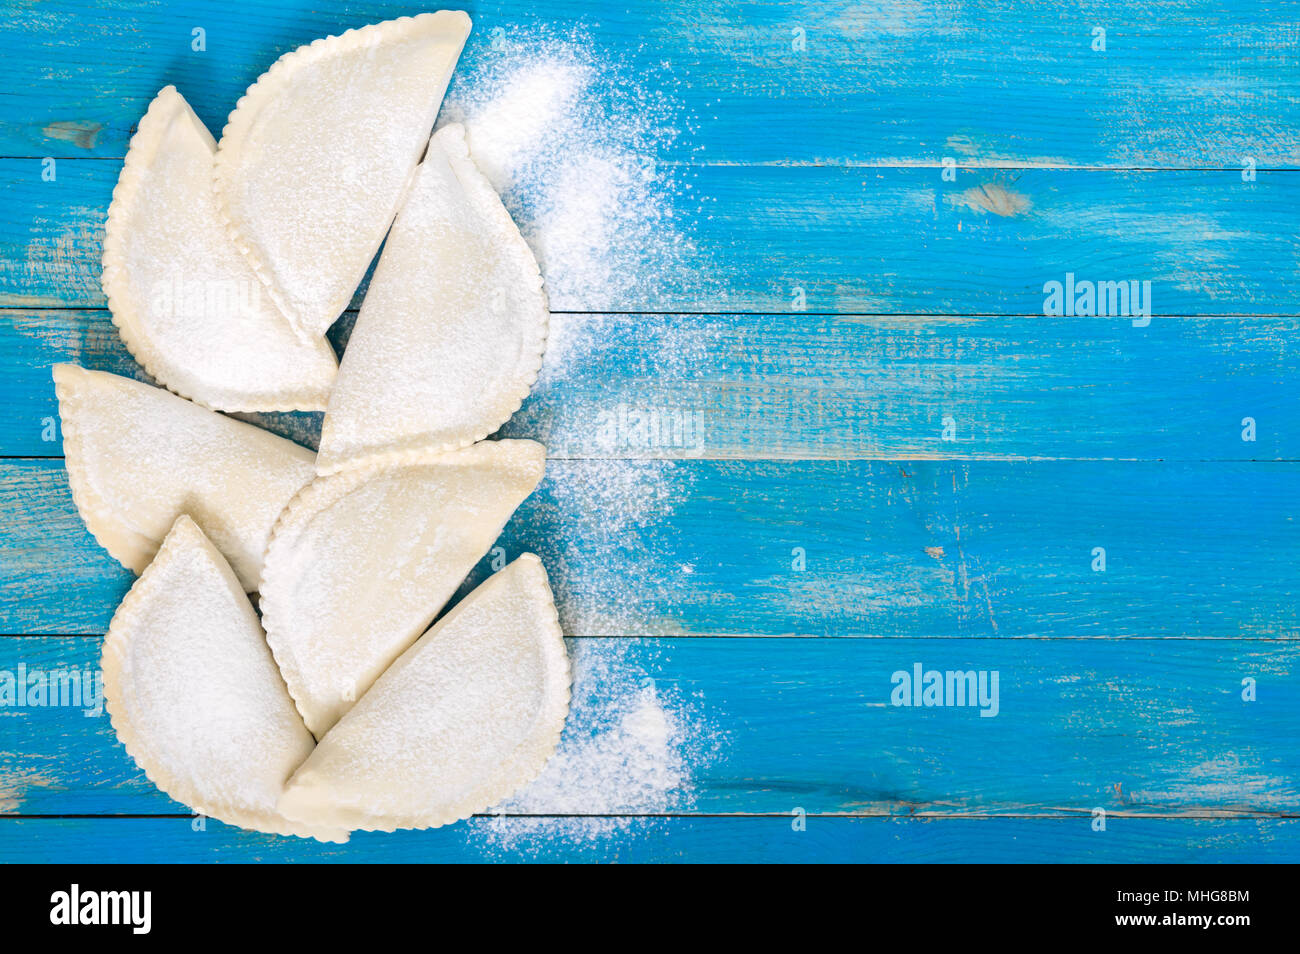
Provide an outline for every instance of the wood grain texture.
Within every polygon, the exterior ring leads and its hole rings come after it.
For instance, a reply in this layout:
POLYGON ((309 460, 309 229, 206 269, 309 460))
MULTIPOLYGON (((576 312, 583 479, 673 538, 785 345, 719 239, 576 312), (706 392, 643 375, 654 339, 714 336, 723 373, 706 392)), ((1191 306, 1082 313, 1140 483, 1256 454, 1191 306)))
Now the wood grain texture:
MULTIPOLYGON (((537 392, 502 434, 543 438, 551 451, 547 478, 503 534, 504 552, 537 551, 547 562, 574 653, 618 658, 675 705, 692 736, 688 778, 667 805, 543 804, 541 811, 589 816, 483 819, 428 833, 363 834, 339 848, 190 823, 185 811, 151 786, 117 744, 106 719, 68 708, 0 708, 0 861, 1195 861, 1300 861, 1300 757, 1292 740, 1300 708, 1300 544, 1295 289, 1300 278, 1300 57, 1294 3, 1173 0, 1156 5, 900 0, 868 5, 787 0, 535 5, 508 0, 465 5, 477 22, 452 89, 469 89, 527 44, 590 54, 593 109, 624 108, 626 90, 652 90, 656 163, 672 172, 680 249, 633 284, 589 283, 552 268, 553 348, 537 392), (1000 712, 889 706, 890 673, 913 665, 1000 671, 1000 712), (1095 281, 1152 281, 1151 320, 1044 317, 1044 284, 1070 273, 1095 281), (1106 832, 1092 831, 1091 810, 1109 811, 1106 832), (793 809, 809 812, 806 832, 791 830, 793 809), (1107 572, 1093 572, 1094 547, 1106 548, 1107 572), (1257 680, 1258 702, 1242 701, 1245 678, 1257 680), (1257 441, 1241 441, 1245 417, 1256 420, 1257 441)), ((132 129, 158 88, 174 82, 215 132, 246 85, 279 54, 314 38, 421 8, 388 0, 260 3, 43 0, 13 4, 0 22, 7 77, 0 112, 0 633, 45 634, 0 639, 0 670, 94 668, 102 631, 132 578, 86 534, 66 489, 49 369, 57 360, 134 373, 107 317, 98 277, 104 215, 132 129), (206 51, 191 50, 193 28, 205 30, 206 51)), ((318 415, 264 415, 254 420, 312 446, 318 415)), ((534 197, 519 189, 505 197, 525 229, 539 214, 534 197)), ((598 730, 599 714, 579 705, 565 744, 598 730)), ((578 673, 590 701, 613 689, 592 665, 578 673)))
MULTIPOLYGON (((537 5, 512 1, 460 3, 476 22, 455 82, 473 83, 501 38, 529 42, 582 30, 614 72, 673 92, 687 121, 707 130, 702 146, 683 142, 678 158, 733 163, 938 164, 945 155, 966 163, 1240 168, 1245 155, 1265 166, 1300 165, 1296 132, 1297 57, 1293 5, 1275 0, 1244 8, 1227 0, 1174 0, 1154 6, 992 2, 821 3, 814 0, 719 0, 615 6, 577 0, 537 5), (1105 29, 1105 51, 1093 50, 1095 29, 1105 29)), ((114 0, 48 2, 18 6, 0 27, 0 45, 11 77, 5 107, 14 120, 0 127, 0 155, 121 157, 133 125, 161 85, 176 83, 208 125, 219 129, 239 95, 278 55, 317 37, 425 8, 412 3, 279 0, 275 4, 235 5, 214 0, 151 4, 114 0), (206 51, 191 49, 191 30, 205 29, 206 51)))
MULTIPOLYGON (((1173 636, 1295 638, 1300 617, 1293 595, 1300 590, 1298 464, 1114 462, 680 462, 549 461, 547 477, 507 525, 499 543, 510 556, 526 550, 541 554, 551 575, 566 632, 575 635, 733 634, 738 635, 1036 637, 1173 636), (1095 546, 1106 548, 1106 572, 1093 571, 1095 546)), ((0 633, 102 633, 132 578, 86 532, 71 500, 61 460, 31 460, 0 463, 0 510, 8 515, 0 534, 0 633)), ((469 578, 472 586, 489 571, 486 558, 469 578)))
MULTIPOLYGON (((1300 460, 1300 420, 1294 413, 1294 381, 1300 374, 1297 318, 1168 319, 1140 329, 1121 319, 1028 317, 1009 319, 748 315, 561 315, 552 318, 550 351, 533 395, 500 434, 541 440, 555 458, 1075 458, 1218 460, 1300 460), (1242 421, 1254 420, 1254 441, 1244 441, 1242 421), (945 439, 945 417, 953 420, 952 440, 945 439)), ((104 312, 70 310, 0 311, 0 454, 41 457, 59 452, 51 365, 60 361, 143 378, 104 312)), ((320 414, 242 415, 313 448, 319 436, 320 414)))
POLYGON ((383 835, 359 832, 345 845, 323 845, 235 830, 214 821, 196 833, 189 818, 30 819, 0 817, 0 861, 64 863, 203 863, 348 862, 363 863, 496 862, 509 861, 619 863, 1106 863, 1294 863, 1300 855, 1300 820, 1251 819, 1209 820, 1110 817, 1105 832, 1092 832, 1089 819, 921 819, 808 817, 804 831, 792 831, 791 818, 684 817, 640 819, 537 818, 532 828, 504 840, 488 819, 475 819, 458 827, 383 835))
MULTIPOLYGON (((1300 646, 1293 641, 1181 640, 907 640, 709 639, 638 640, 619 661, 645 674, 662 698, 691 709, 682 731, 700 736, 688 765, 688 791, 670 805, 608 804, 606 793, 594 787, 578 805, 554 793, 528 805, 536 813, 680 812, 788 814, 797 807, 811 813, 1088 815, 1094 808, 1140 815, 1271 815, 1300 813, 1300 758, 1289 731, 1300 717, 1300 646), (990 718, 975 707, 903 707, 891 705, 894 672, 924 669, 998 672, 998 708, 990 718), (1254 679, 1258 702, 1243 701, 1243 679, 1254 679)), ((146 779, 118 743, 107 718, 75 706, 11 708, 4 714, 5 747, 22 768, 5 780, 10 811, 22 814, 128 814, 184 812, 146 779)), ((75 637, 0 638, 0 672, 94 670, 101 640, 75 637)), ((584 661, 607 657, 609 640, 579 640, 575 650, 575 703, 560 747, 577 749, 601 731, 601 708, 583 701, 609 692, 608 669, 584 661)))
MULTIPOLYGON (((1294 288, 1300 280, 1300 243, 1293 211, 1300 206, 1300 174, 1266 171, 1247 184, 1236 171, 1021 170, 1016 172, 962 171, 948 184, 936 169, 718 166, 693 170, 692 191, 708 199, 679 211, 679 227, 688 246, 631 289, 594 282, 588 270, 547 276, 551 309, 558 311, 666 311, 792 313, 801 288, 803 311, 849 314, 1042 315, 1045 283, 1073 275, 1091 281, 1150 281, 1153 315, 1289 315, 1295 310, 1294 288)), ((103 224, 120 162, 70 159, 58 163, 55 182, 42 181, 38 159, 0 159, 0 186, 12 199, 0 208, 0 307, 103 307, 99 278, 103 224)), ((526 231, 538 210, 508 191, 506 197, 526 231)))

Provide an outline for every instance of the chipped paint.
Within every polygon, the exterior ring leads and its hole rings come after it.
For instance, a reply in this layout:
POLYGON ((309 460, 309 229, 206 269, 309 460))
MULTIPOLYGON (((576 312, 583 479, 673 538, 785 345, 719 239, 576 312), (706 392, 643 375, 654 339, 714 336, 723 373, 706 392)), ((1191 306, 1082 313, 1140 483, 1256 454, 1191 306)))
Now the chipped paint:
POLYGON ((43 135, 47 138, 70 142, 82 149, 90 150, 94 149, 98 138, 103 128, 101 123, 85 120, 75 120, 71 121, 56 121, 45 126, 42 130, 43 135))
POLYGON ((1012 190, 996 182, 989 182, 965 190, 956 195, 950 195, 946 197, 949 203, 985 213, 990 213, 1002 217, 1011 217, 1025 213, 1032 207, 1028 197, 1012 190))

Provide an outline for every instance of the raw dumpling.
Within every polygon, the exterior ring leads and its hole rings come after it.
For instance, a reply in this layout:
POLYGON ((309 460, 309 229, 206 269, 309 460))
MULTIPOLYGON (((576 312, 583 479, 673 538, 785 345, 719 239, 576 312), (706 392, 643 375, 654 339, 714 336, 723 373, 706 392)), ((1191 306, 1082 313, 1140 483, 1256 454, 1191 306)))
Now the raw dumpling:
POLYGON ((280 813, 307 824, 380 831, 442 826, 493 806, 536 778, 558 745, 569 707, 571 671, 545 572, 537 556, 526 554, 479 586, 402 655, 334 727, 292 777, 279 803, 280 813))
POLYGON ((389 235, 349 342, 323 425, 317 468, 325 474, 353 461, 422 450, 447 450, 471 444, 496 431, 520 406, 538 375, 546 340, 548 313, 537 262, 491 185, 471 161, 461 125, 451 125, 438 130, 389 235))
POLYGON ((361 467, 317 479, 292 501, 276 525, 267 553, 260 590, 263 621, 271 648, 308 727, 319 740, 389 665, 420 635, 494 541, 519 503, 532 492, 544 473, 545 448, 531 441, 489 441, 453 452, 389 467, 361 467))
POLYGON ((288 821, 275 808, 288 779, 315 747, 282 682, 253 609, 227 563, 188 516, 181 516, 167 535, 157 555, 132 588, 113 618, 103 649, 104 698, 115 731, 133 759, 163 792, 202 814, 245 829, 346 841, 346 831, 288 821))
POLYGON ((337 368, 334 352, 323 338, 303 340, 276 307, 219 218, 212 182, 215 141, 177 90, 168 85, 154 98, 133 139, 112 200, 105 229, 103 285, 114 321, 128 349, 151 376, 175 392, 207 406, 228 411, 324 410, 337 368))
POLYGON ((68 476, 76 506, 91 533, 114 558, 138 574, 146 568, 177 516, 188 513, 228 560, 247 592, 257 589, 263 555, 277 517, 288 501, 315 476, 313 452, 258 428, 203 408, 163 390, 120 376, 62 364, 53 368, 68 476))
POLYGON ((471 26, 467 15, 457 10, 395 19, 319 40, 283 55, 243 96, 230 116, 217 152, 214 178, 220 204, 236 242, 291 322, 306 337, 320 337, 346 307, 387 232, 426 144, 451 75, 471 26))

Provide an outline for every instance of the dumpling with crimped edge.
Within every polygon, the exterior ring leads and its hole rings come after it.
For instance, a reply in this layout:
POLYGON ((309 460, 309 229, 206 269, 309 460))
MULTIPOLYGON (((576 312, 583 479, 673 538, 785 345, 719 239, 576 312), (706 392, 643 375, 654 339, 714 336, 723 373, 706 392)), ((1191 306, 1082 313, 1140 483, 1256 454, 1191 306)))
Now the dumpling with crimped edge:
POLYGON ((105 230, 102 280, 112 317, 127 348, 153 378, 176 393, 212 408, 230 411, 324 410, 337 369, 335 353, 324 339, 303 340, 282 315, 233 241, 219 216, 212 181, 215 141, 182 96, 169 85, 154 99, 133 138, 110 205, 105 230))
POLYGON ((544 473, 545 447, 529 440, 487 441, 452 452, 415 457, 396 465, 352 468, 311 482, 287 507, 277 523, 266 554, 259 593, 268 642, 309 730, 319 739, 424 630, 498 536, 514 510, 536 488, 544 473))
POLYGON ((282 310, 303 336, 320 337, 346 308, 390 226, 424 150, 444 94, 470 28, 469 16, 460 11, 441 11, 387 21, 315 41, 283 55, 248 90, 232 112, 218 148, 214 177, 220 207, 232 236, 282 310))
POLYGON ((547 339, 548 308, 536 259, 491 185, 471 160, 461 125, 448 125, 437 132, 387 240, 348 345, 323 424, 317 467, 324 474, 359 460, 372 460, 413 450, 446 450, 471 444, 493 433, 518 410, 538 376, 547 339))
POLYGON ((167 535, 157 555, 131 589, 114 616, 103 647, 103 696, 115 731, 131 757, 163 792, 199 813, 242 828, 345 842, 347 829, 292 821, 279 814, 276 804, 289 777, 313 751, 314 743, 285 689, 252 606, 227 563, 190 518, 181 515, 167 535))
POLYGON ((306 824, 379 831, 443 826, 495 805, 538 777, 559 743, 570 701, 570 667, 545 571, 537 556, 526 554, 479 586, 404 653, 329 732, 289 782, 278 806, 281 813, 306 824))
POLYGON ((264 553, 277 517, 291 498, 315 476, 314 454, 301 446, 256 427, 199 406, 168 392, 122 376, 61 364, 53 368, 62 429, 67 472, 73 499, 91 534, 115 559, 138 574, 146 568, 178 515, 189 514, 230 563, 247 592, 257 589, 264 553))

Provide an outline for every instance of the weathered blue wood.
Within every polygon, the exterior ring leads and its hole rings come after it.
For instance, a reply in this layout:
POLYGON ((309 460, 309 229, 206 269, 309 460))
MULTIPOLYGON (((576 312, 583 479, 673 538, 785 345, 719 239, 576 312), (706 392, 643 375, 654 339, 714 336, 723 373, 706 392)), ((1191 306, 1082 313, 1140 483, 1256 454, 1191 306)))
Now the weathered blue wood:
MULTIPOLYGON (((682 752, 682 791, 670 801, 609 803, 620 794, 593 790, 576 806, 555 793, 527 799, 527 811, 539 813, 745 813, 966 814, 1070 814, 1085 822, 1093 808, 1143 815, 1294 813, 1300 810, 1300 752, 1291 741, 1300 713, 1300 642, 1229 640, 823 640, 787 639, 648 639, 624 646, 618 664, 650 680, 670 711, 682 709, 671 745, 682 752), (902 707, 892 705, 893 673, 924 669, 998 672, 997 707, 902 707), (1243 680, 1253 679, 1258 701, 1243 701, 1243 680)), ((24 814, 147 814, 184 811, 150 784, 117 742, 107 717, 69 706, 12 708, 2 714, 4 767, 9 812, 24 814)), ((610 730, 601 701, 618 692, 622 678, 584 660, 609 658, 611 640, 577 640, 574 705, 560 750, 580 751, 584 741, 610 730)), ((95 669, 100 640, 75 637, 0 638, 0 672, 95 669)))
MULTIPOLYGON (((1295 413, 1295 381, 1300 379, 1297 319, 1161 319, 1142 329, 1120 319, 1080 318, 962 319, 804 316, 564 315, 552 317, 552 350, 534 393, 501 434, 542 440, 553 457, 875 458, 1098 458, 1228 460, 1300 459, 1300 418, 1295 413), (1253 442, 1243 440, 1245 418, 1255 421, 1253 442), (952 440, 945 439, 945 417, 953 420, 952 440)), ((0 454, 36 456, 58 454, 57 409, 49 367, 59 361, 142 377, 103 311, 0 311, 0 454)), ((310 447, 318 439, 320 414, 246 416, 310 447)))
MULTIPOLYGON (((678 225, 694 246, 664 260, 614 262, 612 266, 647 271, 631 288, 591 277, 591 270, 575 269, 547 282, 552 309, 559 311, 825 312, 847 314, 1042 315, 1046 305, 1045 284, 1067 280, 1151 282, 1150 306, 1154 315, 1293 315, 1300 253, 1295 214, 1300 205, 1300 173, 1266 172, 1247 184, 1236 171, 1143 172, 1031 169, 1017 172, 963 171, 946 183, 937 169, 811 168, 715 166, 694 170, 692 184, 703 208, 681 208, 678 225)), ((0 210, 0 307, 103 307, 99 282, 102 226, 120 164, 114 161, 63 160, 54 182, 43 182, 38 159, 0 159, 0 187, 8 197, 0 210)), ((526 232, 537 213, 532 197, 505 195, 526 232)))
MULTIPOLYGON (((536 551, 548 564, 566 631, 573 635, 736 634, 858 636, 1189 636, 1294 638, 1300 619, 1294 594, 1300 591, 1300 464, 1121 462, 713 462, 550 461, 544 482, 509 522, 500 542, 507 552, 536 551), (1105 549, 1106 570, 1094 571, 1097 547, 1105 549)), ((0 633, 102 633, 132 578, 86 532, 72 502, 61 460, 30 460, 0 465, 0 633)), ((488 571, 486 558, 471 577, 471 583, 488 571)))
MULTIPOLYGON (((733 162, 936 164, 946 155, 960 162, 1239 167, 1248 155, 1264 166, 1300 163, 1297 135, 1297 49, 1288 39, 1295 10, 1286 2, 1257 3, 1246 10, 1228 0, 1178 0, 1150 7, 1116 4, 972 2, 955 9, 938 2, 890 2, 859 6, 747 0, 631 5, 627 8, 573 1, 537 6, 518 1, 464 3, 477 22, 455 82, 469 85, 513 44, 536 44, 539 37, 568 37, 576 24, 608 71, 593 93, 630 84, 668 90, 696 129, 668 157, 733 162), (1098 28, 1106 30, 1104 51, 1094 49, 1098 28)), ((235 4, 212 0, 142 5, 114 0, 46 3, 11 10, 0 27, 0 51, 8 67, 0 155, 119 156, 149 98, 164 84, 176 83, 209 124, 219 129, 238 96, 281 52, 330 33, 426 8, 421 4, 378 2, 235 4), (192 50, 192 29, 205 29, 206 51, 192 50)))
POLYGON ((1293 819, 1147 819, 1111 817, 1104 832, 1092 832, 1088 819, 909 819, 809 817, 803 831, 792 830, 792 818, 672 818, 619 820, 537 819, 534 831, 503 841, 482 818, 448 828, 390 834, 357 833, 347 845, 324 845, 241 831, 211 821, 203 832, 192 831, 190 819, 0 819, 0 861, 63 863, 233 863, 346 861, 358 863, 483 862, 530 862, 847 863, 1294 863, 1300 859, 1300 821, 1293 819))
MULTIPOLYGON (((53 385, 52 366, 64 362, 153 382, 126 349, 107 311, 53 310, 19 312, 0 310, 0 456, 44 456, 61 453, 61 436, 58 432, 58 404, 53 385)), ((297 412, 237 415, 314 449, 318 444, 322 414, 297 412)))
MULTIPOLYGON (((2 860, 686 860, 1297 861, 1297 766, 1297 464, 1225 462, 1293 457, 1299 179, 1293 170, 1242 177, 1242 165, 1294 170, 1300 162, 1300 78, 1292 4, 1177 0, 1147 9, 1129 5, 885 3, 864 11, 809 2, 600 5, 564 2, 542 10, 514 1, 469 5, 478 23, 455 83, 463 90, 541 34, 564 38, 574 22, 600 73, 596 89, 667 90, 662 119, 683 131, 652 149, 702 203, 678 195, 678 225, 699 250, 651 267, 632 291, 550 281, 557 311, 755 312, 759 315, 559 316, 570 343, 508 433, 546 437, 555 458, 638 457, 697 450, 707 457, 892 457, 895 463, 560 460, 502 538, 509 553, 534 548, 547 560, 570 634, 887 635, 885 640, 740 639, 576 640, 580 646, 625 646, 662 693, 685 702, 710 754, 691 762, 691 791, 670 812, 770 812, 769 818, 537 819, 538 832, 518 837, 519 818, 319 846, 169 818, 0 818, 2 860), (1002 712, 988 720, 969 710, 888 707, 889 672, 912 664, 1000 670, 1002 712), (1151 280, 1154 321, 1022 318, 1043 312, 1043 284, 1069 273, 1095 280, 1151 280), (700 415, 702 447, 646 448, 608 422, 627 409, 700 415), (1165 463, 906 460, 933 457, 1166 457, 1165 463), (938 168, 946 156, 963 166, 1033 166, 1024 172, 965 168, 947 183, 938 168), (973 639, 939 637, 1109 637, 1253 637, 1249 639, 973 639), (793 807, 813 812, 806 833, 790 831, 793 807), (1111 810, 1106 833, 1091 831, 1090 808, 1111 810), (1258 420, 1258 442, 1240 442, 1241 418, 1258 420), (816 812, 889 813, 893 818, 824 818, 816 812), (1243 678, 1258 679, 1259 702, 1241 701, 1243 678), (954 417, 957 441, 940 441, 943 416, 954 417), (1106 574, 1090 569, 1097 545, 1107 548, 1106 574), (1106 52, 1091 50, 1094 26, 1106 28, 1106 52), (915 812, 977 816, 905 821, 915 812)), ((102 307, 98 261, 103 217, 130 131, 158 86, 176 82, 215 131, 243 87, 279 53, 323 34, 418 9, 402 3, 59 3, 18 6, 1 18, 0 175, 0 307, 102 307), (190 51, 192 28, 206 29, 207 52, 190 51), (55 182, 40 179, 45 156, 59 157, 55 182)), ((92 543, 71 506, 59 460, 0 462, 0 632, 101 632, 131 578, 92 543)), ((174 812, 117 746, 105 721, 64 709, 0 711, 0 805, 13 812, 174 812)), ((47 367, 55 359, 129 370, 103 314, 28 312, 0 314, 0 454, 58 454, 41 435, 52 412, 47 367)), ((0 664, 93 665, 98 639, 0 639, 0 664)), ((310 443, 314 417, 276 418, 278 429, 310 443)), ((523 192, 506 196, 525 228, 537 211, 523 192)), ((580 707, 569 737, 592 727, 580 707)))

